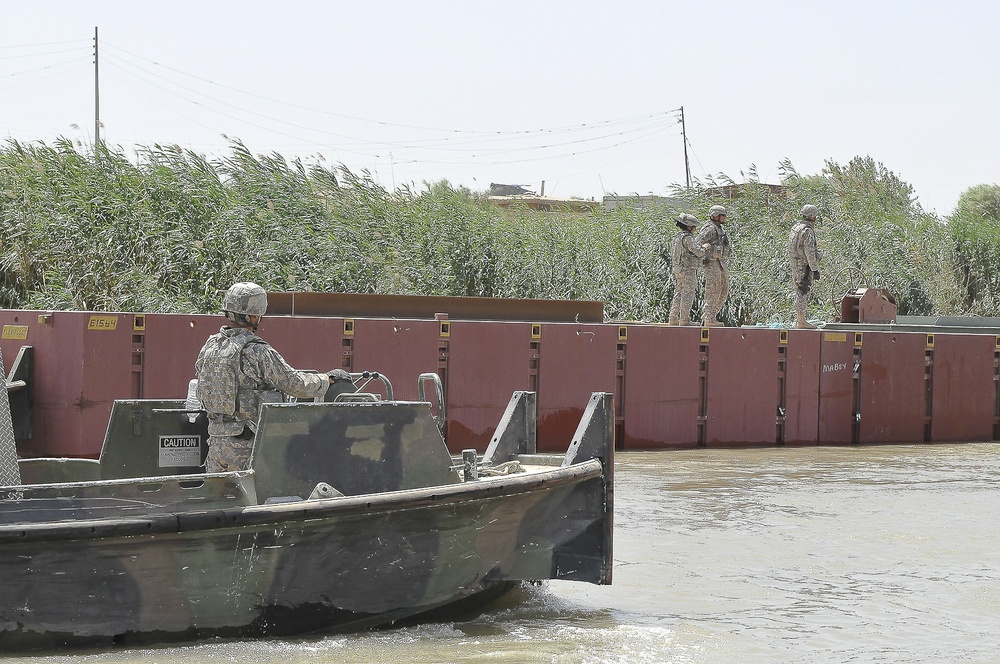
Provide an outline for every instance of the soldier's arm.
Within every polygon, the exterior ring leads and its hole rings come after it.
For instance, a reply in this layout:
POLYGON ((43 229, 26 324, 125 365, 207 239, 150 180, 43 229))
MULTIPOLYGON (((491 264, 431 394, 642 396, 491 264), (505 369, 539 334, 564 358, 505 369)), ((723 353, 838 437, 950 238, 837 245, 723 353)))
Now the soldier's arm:
POLYGON ((711 258, 716 258, 717 249, 715 245, 717 238, 713 224, 707 223, 699 232, 696 239, 696 243, 700 246, 706 244, 708 244, 712 246, 707 250, 706 255, 711 258))
POLYGON ((804 241, 803 243, 806 257, 810 270, 815 272, 819 270, 819 263, 821 254, 818 250, 815 232, 813 229, 807 229, 804 235, 804 241))
POLYGON ((248 359, 252 358, 260 374, 262 381, 287 395, 302 398, 312 398, 324 396, 330 384, 328 375, 324 373, 315 373, 299 371, 290 366, 277 351, 267 344, 254 343, 247 346, 245 353, 248 359))
POLYGON ((706 253, 706 249, 700 244, 696 242, 694 236, 690 235, 685 235, 682 241, 686 249, 699 258, 703 258, 706 253))

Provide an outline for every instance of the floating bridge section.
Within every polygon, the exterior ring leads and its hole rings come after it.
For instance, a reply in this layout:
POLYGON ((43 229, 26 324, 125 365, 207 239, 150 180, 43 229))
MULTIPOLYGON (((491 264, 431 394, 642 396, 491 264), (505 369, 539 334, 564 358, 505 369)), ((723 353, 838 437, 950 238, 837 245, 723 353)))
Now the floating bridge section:
MULTIPOLYGON (((1000 439, 1000 339, 992 330, 845 325, 821 330, 673 327, 636 323, 605 323, 601 303, 280 293, 270 295, 270 309, 258 331, 296 368, 324 371, 340 366, 353 372, 378 371, 391 379, 396 399, 417 400, 419 374, 435 371, 442 378, 447 417, 445 433, 450 450, 486 449, 514 390, 537 392, 537 430, 540 450, 565 450, 592 392, 614 393, 617 446, 625 449, 984 441, 1000 439)), ((0 310, 0 348, 5 359, 19 455, 96 457, 100 450, 114 399, 184 397, 201 344, 225 322, 222 316, 166 314, 0 310)))

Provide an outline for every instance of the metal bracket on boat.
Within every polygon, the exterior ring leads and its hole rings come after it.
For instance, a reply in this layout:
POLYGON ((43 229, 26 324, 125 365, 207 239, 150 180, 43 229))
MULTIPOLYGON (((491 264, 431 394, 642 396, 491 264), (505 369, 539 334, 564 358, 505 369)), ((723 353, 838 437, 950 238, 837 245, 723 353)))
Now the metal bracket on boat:
POLYGON ((463 477, 465 481, 477 480, 479 476, 478 472, 477 457, 477 453, 475 449, 466 449, 462 451, 463 467, 463 477))
MULTIPOLYGON (((324 400, 340 403, 376 402, 381 401, 381 396, 373 392, 364 392, 365 388, 374 381, 380 381, 383 385, 387 401, 394 401, 393 389, 389 380, 383 375, 378 372, 364 371, 357 373, 351 373, 352 383, 350 387, 344 387, 349 391, 338 391, 332 386, 328 392, 324 400)), ((335 385, 342 385, 340 382, 335 385)))
POLYGON ((437 414, 434 415, 434 419, 439 429, 443 434, 446 424, 446 403, 443 392, 443 386, 440 376, 436 373, 431 372, 429 373, 423 373, 418 376, 418 401, 427 401, 425 391, 425 385, 428 380, 433 383, 437 400, 437 414))
POLYGON ((33 438, 33 351, 33 346, 21 346, 17 355, 12 364, 9 375, 5 379, 7 392, 9 397, 14 438, 18 440, 27 440, 33 438))
POLYGON ((319 482, 309 496, 309 500, 326 499, 337 497, 342 497, 345 495, 325 482, 319 482))
POLYGON ((336 396, 334 400, 337 403, 355 403, 378 402, 380 401, 379 395, 371 393, 343 393, 336 396))
POLYGON ((389 401, 394 401, 393 389, 389 380, 382 374, 378 372, 364 371, 359 374, 352 374, 352 378, 356 381, 359 379, 364 382, 355 383, 355 390, 359 393, 374 380, 378 380, 382 382, 386 391, 386 399, 389 401))
POLYGON ((614 395, 610 393, 594 392, 591 397, 562 463, 564 467, 594 458, 600 459, 607 463, 613 453, 614 443, 614 426, 615 420, 613 399, 614 395))
POLYGON ((536 450, 537 421, 536 416, 536 392, 518 391, 513 393, 505 412, 487 449, 483 456, 483 465, 493 466, 507 462, 514 454, 534 454, 536 450))

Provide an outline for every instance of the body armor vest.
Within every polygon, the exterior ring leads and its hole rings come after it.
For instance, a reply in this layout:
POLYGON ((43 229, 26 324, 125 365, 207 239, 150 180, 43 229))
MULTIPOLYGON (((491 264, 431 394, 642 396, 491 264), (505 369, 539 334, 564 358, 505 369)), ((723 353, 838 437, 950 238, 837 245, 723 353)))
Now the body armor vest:
POLYGON ((237 413, 239 409, 238 397, 241 381, 243 349, 250 343, 265 343, 262 339, 253 335, 245 334, 230 336, 220 333, 210 337, 202 351, 196 366, 196 372, 198 380, 197 395, 207 413, 217 413, 231 416, 237 413))

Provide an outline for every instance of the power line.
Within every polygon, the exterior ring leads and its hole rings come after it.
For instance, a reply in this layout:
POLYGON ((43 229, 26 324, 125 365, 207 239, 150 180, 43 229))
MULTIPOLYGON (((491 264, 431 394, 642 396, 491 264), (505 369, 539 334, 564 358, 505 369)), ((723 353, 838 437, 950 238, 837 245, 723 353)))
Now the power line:
POLYGON ((26 58, 61 54, 68 53, 87 51, 87 49, 83 47, 77 47, 79 48, 61 49, 60 50, 37 53, 14 55, 0 56, 0 60, 5 60, 22 59, 26 58))
POLYGON ((603 162, 592 167, 572 173, 562 175, 561 177, 572 177, 593 171, 599 171, 601 168, 626 161, 656 150, 665 145, 672 139, 680 136, 679 132, 665 136, 657 141, 648 143, 640 149, 629 153, 613 160, 603 162))
POLYGON ((687 144, 690 148, 692 153, 695 157, 695 159, 698 163, 699 167, 701 167, 703 176, 707 176, 708 174, 704 167, 701 163, 692 145, 688 139, 687 144))
MULTIPOLYGON (((114 74, 114 72, 108 72, 109 75, 115 80, 121 83, 138 94, 154 102, 156 101, 155 98, 145 92, 134 86, 125 79, 114 74)), ((179 117, 203 128, 209 131, 215 131, 214 129, 195 120, 183 114, 172 109, 166 109, 179 117)))
POLYGON ((290 122, 264 114, 185 88, 184 92, 204 97, 214 103, 305 131, 334 137, 350 143, 331 146, 261 125, 234 114, 214 108, 189 96, 169 89, 130 70, 135 69, 155 78, 165 81, 168 85, 180 87, 176 82, 115 56, 111 56, 110 64, 122 72, 184 101, 246 124, 305 142, 313 146, 320 145, 363 156, 379 158, 383 156, 377 149, 448 151, 460 153, 457 159, 441 159, 399 158, 397 163, 462 164, 473 158, 478 164, 487 159, 496 164, 519 163, 572 156, 610 149, 640 140, 678 123, 671 115, 675 112, 651 114, 615 121, 605 121, 565 127, 554 130, 534 130, 536 139, 538 132, 582 133, 610 127, 613 122, 623 125, 630 123, 639 125, 630 129, 561 141, 554 141, 541 144, 511 145, 495 148, 482 147, 484 142, 528 140, 527 132, 515 132, 499 137, 492 133, 478 140, 468 137, 457 143, 474 146, 460 150, 453 142, 451 147, 436 147, 432 141, 411 140, 397 141, 359 139, 290 122), (592 143, 610 138, 627 136, 637 131, 645 132, 637 137, 627 139, 608 145, 552 156, 551 152, 539 156, 512 160, 496 160, 498 155, 549 151, 570 146, 592 143))
MULTIPOLYGON (((606 120, 569 126, 531 130, 521 130, 510 132, 505 132, 493 130, 469 130, 453 128, 440 128, 394 123, 347 115, 292 103, 268 97, 213 81, 169 66, 159 62, 145 58, 112 44, 105 43, 105 45, 133 57, 182 75, 219 87, 263 100, 291 107, 350 120, 384 126, 450 133, 481 134, 524 134, 577 129, 584 127, 662 116, 668 114, 677 113, 680 109, 674 109, 657 113, 615 120, 606 120)), ((160 76, 133 64, 128 63, 155 76, 160 76)))
POLYGON ((49 42, 31 44, 9 45, 0 46, 0 50, 6 50, 20 48, 33 48, 46 46, 50 46, 72 44, 89 44, 89 40, 71 40, 67 41, 49 42))
POLYGON ((82 61, 90 60, 88 55, 57 63, 23 71, 4 74, 0 75, 0 78, 7 78, 24 75, 37 72, 51 69, 82 61))
MULTIPOLYGON (((113 79, 165 112, 169 112, 205 130, 213 131, 205 117, 216 116, 292 140, 309 149, 328 150, 376 160, 384 159, 388 154, 393 166, 429 169, 435 166, 462 167, 484 167, 547 161, 554 162, 604 152, 604 164, 614 164, 658 149, 678 135, 674 128, 683 121, 681 108, 624 117, 534 129, 494 130, 446 128, 387 122, 371 118, 353 116, 275 99, 197 76, 135 54, 103 41, 102 59, 113 79), (207 94, 212 89, 228 91, 280 106, 378 127, 403 130, 411 134, 391 138, 366 136, 364 132, 334 131, 283 119, 282 114, 261 112, 265 107, 248 103, 242 104, 227 100, 228 94, 207 94), (196 107, 198 113, 182 113, 180 103, 196 107), (178 76, 205 84, 194 85, 178 76)), ((61 73, 56 70, 89 60, 89 54, 78 58, 1 76, 0 80, 45 72, 38 80, 61 73)), ((82 43, 74 41, 31 45, 24 47, 49 49, 43 52, 0 56, 4 60, 33 57, 49 57, 85 49, 81 48, 60 49, 61 45, 82 43)), ((233 131, 218 131, 224 137, 233 131)))
MULTIPOLYGON (((256 128, 261 129, 284 136, 315 145, 318 143, 301 137, 286 133, 276 129, 255 123, 223 111, 216 109, 212 109, 195 100, 188 99, 150 81, 145 80, 124 68, 118 66, 114 63, 109 63, 118 68, 123 73, 138 78, 147 84, 162 90, 172 95, 183 99, 189 103, 206 109, 212 112, 248 125, 256 128)), ((356 153, 363 156, 368 156, 364 153, 356 153)))
MULTIPOLYGON (((352 137, 314 129, 285 121, 274 117, 252 111, 240 106, 200 93, 195 93, 213 102, 243 111, 252 115, 300 129, 322 133, 346 140, 354 140, 352 137)), ((261 128, 265 128, 216 109, 212 109, 204 104, 184 95, 171 91, 164 87, 145 79, 129 71, 120 64, 112 62, 113 65, 118 66, 120 70, 166 92, 191 103, 240 121, 261 128)), ((120 62, 135 68, 145 73, 165 81, 170 84, 180 87, 180 84, 173 82, 134 64, 126 62, 114 56, 109 56, 120 62)))
MULTIPOLYGON (((551 159, 555 159, 578 156, 615 148, 636 143, 658 133, 661 130, 656 130, 630 139, 621 141, 610 145, 600 146, 585 150, 581 150, 565 153, 520 159, 506 160, 490 160, 489 164, 500 165, 509 164, 526 163, 551 159)), ((478 165, 480 162, 466 162, 450 160, 422 160, 423 163, 446 165, 478 165)), ((469 158, 475 159, 478 155, 471 155, 469 158)))
MULTIPOLYGON (((89 63, 89 58, 83 58, 70 62, 78 62, 77 66, 66 69, 56 71, 52 71, 46 75, 38 76, 26 81, 20 81, 9 86, 0 88, 0 92, 20 87, 65 74, 68 72, 73 71, 89 63)), ((51 67, 46 69, 53 69, 51 67)), ((63 65, 57 65, 61 67, 63 65)))

